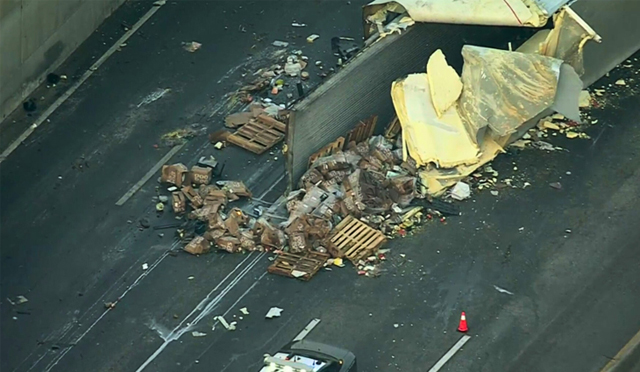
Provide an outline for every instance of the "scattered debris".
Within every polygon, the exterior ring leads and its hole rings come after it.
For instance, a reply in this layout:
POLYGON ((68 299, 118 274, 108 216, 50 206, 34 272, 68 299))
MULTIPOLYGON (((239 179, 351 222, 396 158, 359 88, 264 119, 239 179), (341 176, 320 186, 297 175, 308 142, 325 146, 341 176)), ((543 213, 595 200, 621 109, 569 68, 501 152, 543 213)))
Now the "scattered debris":
POLYGON ((559 182, 554 182, 549 184, 550 187, 553 188, 557 190, 561 190, 562 188, 562 184, 559 182))
POLYGON ((104 306, 107 309, 111 309, 115 308, 116 304, 115 302, 106 302, 105 301, 104 306))
POLYGON ((200 49, 202 45, 201 43, 194 41, 190 41, 192 42, 183 42, 182 45, 185 50, 192 53, 200 49))
POLYGON ((584 90, 580 92, 579 101, 579 107, 582 108, 589 108, 591 105, 592 98, 590 92, 586 90, 584 90))
POLYGON ((272 307, 268 312, 265 317, 268 319, 277 318, 275 317, 280 317, 283 310, 283 309, 276 307, 272 307))
POLYGON ((459 181, 451 190, 451 196, 453 199, 461 201, 469 198, 471 194, 471 190, 469 184, 465 183, 466 182, 459 181))
POLYGON ((49 73, 46 79, 48 84, 52 86, 56 86, 60 81, 61 79, 60 75, 53 73, 49 73))
POLYGON ((9 298, 7 298, 7 301, 13 306, 22 304, 28 302, 28 300, 25 296, 19 295, 13 300, 12 300, 9 298))
POLYGON ((308 43, 312 43, 320 37, 318 34, 310 34, 306 39, 308 43))
POLYGON ((495 285, 493 285, 493 286, 498 292, 510 295, 514 295, 514 293, 502 288, 495 285))
POLYGON ((146 105, 156 101, 162 98, 168 93, 172 90, 169 88, 159 88, 144 98, 137 106, 138 108, 144 105, 146 105))
POLYGON ((191 332, 192 336, 195 337, 204 337, 208 334, 202 332, 196 331, 191 332))
POLYGON ((197 163, 198 165, 204 167, 208 167, 212 169, 216 168, 218 164, 217 160, 213 156, 209 156, 209 158, 208 158, 204 156, 202 158, 201 156, 197 163))
POLYGON ((306 27, 307 25, 303 23, 300 23, 294 22, 290 25, 293 27, 306 27))
POLYGON ((230 323, 229 324, 223 316, 217 316, 213 319, 221 323, 225 329, 229 331, 233 331, 237 329, 236 328, 237 322, 234 321, 230 323))
POLYGON ((141 227, 145 229, 149 228, 151 225, 150 226, 150 221, 146 218, 141 218, 139 221, 141 227))
POLYGON ((272 44, 273 46, 278 47, 284 48, 288 47, 289 43, 288 42, 276 40, 272 44))
POLYGON ((625 80, 624 79, 620 79, 616 81, 615 84, 619 86, 625 86, 627 85, 625 80))
POLYGON ((27 112, 32 112, 36 111, 37 107, 36 101, 35 98, 30 98, 24 102, 23 103, 23 109, 27 112))
POLYGON ((249 312, 246 307, 242 308, 241 307, 240 312, 245 315, 249 315, 249 312))

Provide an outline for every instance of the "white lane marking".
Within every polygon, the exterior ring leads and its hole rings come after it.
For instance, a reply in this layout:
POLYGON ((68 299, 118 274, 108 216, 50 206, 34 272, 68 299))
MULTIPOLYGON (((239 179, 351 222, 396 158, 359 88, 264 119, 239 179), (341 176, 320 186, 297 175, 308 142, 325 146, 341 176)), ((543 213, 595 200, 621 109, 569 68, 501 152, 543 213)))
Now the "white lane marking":
MULTIPOLYGON (((145 257, 141 257, 132 265, 99 297, 85 312, 78 320, 73 322, 73 324, 83 324, 85 317, 89 315, 94 307, 103 302, 103 298, 117 285, 121 284, 124 278, 135 268, 139 268, 139 261, 145 257)), ((148 270, 139 275, 129 287, 117 298, 116 303, 123 299, 130 290, 152 271, 168 256, 168 252, 165 252, 150 266, 148 270)), ((73 342, 69 342, 70 346, 63 350, 63 352, 57 356, 55 363, 58 363, 66 353, 82 339, 88 332, 88 330, 73 342)), ((66 325, 61 335, 56 338, 59 342, 68 335, 74 328, 71 323, 66 325)), ((29 368, 27 372, 32 370, 51 352, 48 348, 29 368)), ((35 348, 12 372, 19 370, 22 365, 39 349, 35 348)), ((104 316, 110 309, 107 309, 102 312, 98 319, 91 323, 89 330, 95 326, 104 316)), ((169 250, 173 250, 181 242, 175 239, 169 250)), ((46 341, 53 339, 48 335, 46 341)), ((46 368, 48 368, 52 361, 46 368)))
POLYGON ((260 195, 258 199, 262 199, 270 192, 284 179, 285 175, 284 172, 269 188, 260 195))
POLYGON ((148 171, 145 175, 124 194, 116 203, 117 206, 121 206, 125 203, 158 171, 169 159, 183 148, 185 143, 175 146, 148 171))
POLYGON ((453 347, 427 372, 436 372, 440 370, 466 343, 472 337, 467 335, 463 335, 453 347))
POLYGON ((38 119, 3 151, 0 155, 0 163, 4 161, 20 144, 24 141, 60 106, 96 71, 109 57, 117 51, 120 46, 124 43, 145 23, 159 10, 161 6, 154 6, 144 15, 117 41, 81 76, 79 80, 75 82, 72 86, 38 117, 38 119))
POLYGON ((244 278, 266 253, 262 252, 249 263, 217 296, 212 299, 209 298, 225 283, 228 278, 252 256, 254 252, 252 252, 242 261, 213 289, 206 296, 171 332, 163 342, 157 349, 135 372, 141 372, 162 353, 167 346, 172 342, 177 340, 185 333, 189 331, 194 327, 206 316, 212 312, 226 295, 230 291, 235 287, 240 280, 244 278), (188 319, 198 311, 201 311, 192 321, 187 323, 188 319))
POLYGON ((635 349, 640 346, 640 331, 638 331, 619 351, 605 366, 600 372, 614 372, 620 369, 622 362, 627 358, 631 357, 635 349))
POLYGON ((295 341, 294 342, 302 340, 320 323, 321 319, 317 318, 316 318, 312 320, 311 320, 309 324, 291 341, 295 341))
MULTIPOLYGON (((46 368, 44 372, 48 372, 58 364, 61 359, 91 331, 106 314, 110 312, 113 308, 108 308, 79 336, 73 341, 69 347, 65 348, 63 352, 53 359, 46 368)), ((135 287, 139 284, 141 280, 148 276, 150 272, 158 266, 170 253, 165 252, 146 270, 138 276, 134 282, 129 286, 126 289, 114 302, 116 305, 135 287)), ((35 365, 30 368, 31 370, 35 365)))

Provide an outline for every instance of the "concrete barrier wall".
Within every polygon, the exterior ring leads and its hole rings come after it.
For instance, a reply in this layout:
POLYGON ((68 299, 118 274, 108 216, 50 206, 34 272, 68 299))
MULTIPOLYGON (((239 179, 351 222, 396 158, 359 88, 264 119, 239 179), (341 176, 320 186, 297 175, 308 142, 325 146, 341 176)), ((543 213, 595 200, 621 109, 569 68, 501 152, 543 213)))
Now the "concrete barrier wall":
POLYGON ((46 75, 55 69, 116 9, 122 4, 125 0, 0 0, 0 121, 13 111, 44 79, 46 75))

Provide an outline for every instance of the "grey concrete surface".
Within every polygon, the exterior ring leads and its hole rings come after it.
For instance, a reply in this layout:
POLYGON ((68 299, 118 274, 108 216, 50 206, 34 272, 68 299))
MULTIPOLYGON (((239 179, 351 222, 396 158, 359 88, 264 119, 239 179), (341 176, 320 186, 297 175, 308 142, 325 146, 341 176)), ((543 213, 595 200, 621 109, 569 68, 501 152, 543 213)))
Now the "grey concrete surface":
MULTIPOLYGON (((613 73, 608 83, 622 77, 630 83, 627 87, 614 87, 592 114, 599 122, 590 129, 591 140, 550 139, 570 151, 550 153, 527 151, 505 154, 493 164, 502 176, 533 184, 525 189, 501 189, 498 198, 484 192, 462 204, 463 216, 426 225, 418 234, 392 241, 385 273, 378 279, 359 278, 350 267, 321 272, 308 284, 265 274, 268 256, 255 253, 248 255, 211 254, 200 257, 166 254, 174 242, 168 230, 163 238, 156 231, 139 229, 136 221, 145 216, 154 224, 174 221, 169 213, 156 218, 151 200, 157 184, 152 180, 120 209, 114 202, 169 150, 160 143, 161 134, 199 122, 211 131, 221 128, 223 113, 234 106, 218 104, 245 72, 269 61, 271 41, 297 32, 296 43, 313 59, 332 60, 328 39, 334 35, 359 35, 359 4, 331 2, 178 2, 163 9, 70 100, 52 116, 51 121, 0 165, 0 285, 2 289, 0 370, 6 371, 135 371, 148 362, 145 371, 258 371, 262 353, 272 352, 295 336, 314 317, 323 319, 308 338, 345 347, 357 353, 361 371, 426 371, 460 337, 455 331, 460 311, 466 310, 472 338, 443 371, 598 371, 640 328, 640 301, 637 296, 639 195, 639 128, 637 60, 613 73), (156 89, 167 87, 173 90, 159 101, 137 108, 142 99, 156 89), (238 331, 226 332, 213 320, 215 315, 238 320, 238 331), (180 48, 180 41, 202 41, 202 49, 191 55, 180 48), (263 316, 272 305, 285 309, 281 318, 266 320, 263 316), (305 44, 304 37, 317 32, 326 43, 305 44), (4 299, 24 295, 30 302, 13 306, 4 299), (306 29, 291 29, 293 20, 310 24, 306 29), (103 302, 119 300, 114 310, 105 310, 103 302), (496 291, 494 285, 513 291, 513 297, 496 291), (553 190, 548 183, 562 181, 563 190, 553 190), (191 330, 208 333, 204 338, 192 337, 191 330), (251 312, 239 320, 241 306, 251 312), (252 33, 268 36, 258 43, 252 33)), ((283 165, 268 154, 260 158, 234 147, 214 151, 203 136, 192 140, 174 159, 190 164, 201 154, 212 154, 227 162, 225 178, 242 178, 261 196, 282 175, 283 165)), ((281 189, 276 188, 265 197, 274 198, 281 189)), ((120 19, 109 19, 116 31, 120 19)))
POLYGON ((0 56, 0 122, 6 117, 43 82, 47 74, 54 70, 116 9, 122 4, 125 0, 51 0, 47 1, 33 0, 9 0, 1 2, 0 11, 0 56))

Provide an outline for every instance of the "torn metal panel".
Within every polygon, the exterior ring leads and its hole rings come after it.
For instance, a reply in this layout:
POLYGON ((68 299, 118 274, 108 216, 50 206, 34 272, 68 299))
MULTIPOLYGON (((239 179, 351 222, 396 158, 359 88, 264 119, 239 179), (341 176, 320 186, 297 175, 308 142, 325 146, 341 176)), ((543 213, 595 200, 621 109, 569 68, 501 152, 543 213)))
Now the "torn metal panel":
POLYGON ((518 51, 526 53, 537 53, 542 55, 560 59, 571 65, 580 76, 584 74, 583 57, 583 52, 584 46, 588 41, 593 40, 597 42, 601 42, 601 37, 581 18, 574 11, 568 7, 564 7, 558 14, 554 16, 554 28, 551 30, 543 30, 539 32, 521 46, 518 51))
POLYGON ((547 37, 544 47, 540 54, 560 59, 571 65, 579 75, 584 75, 583 56, 583 52, 584 46, 590 39, 600 43, 601 39, 595 31, 570 8, 566 7, 554 18, 554 28, 547 37))
POLYGON ((363 12, 365 23, 365 38, 376 32, 380 32, 383 24, 396 15, 407 13, 416 22, 467 24, 478 25, 511 26, 540 27, 546 23, 548 16, 547 11, 539 6, 538 2, 531 0, 469 0, 465 1, 453 0, 375 0, 364 7, 363 12))
POLYGON ((451 107, 439 118, 432 103, 427 74, 411 74, 405 79, 392 83, 392 99, 397 115, 402 127, 403 153, 405 161, 410 155, 419 167, 433 162, 440 167, 453 167, 463 164, 471 164, 477 162, 479 154, 479 149, 469 135, 457 111, 456 106, 451 107))
POLYGON ((460 113, 469 128, 469 133, 476 134, 486 127, 490 128, 497 136, 505 136, 516 131, 518 127, 550 106, 554 103, 560 70, 561 60, 534 54, 529 54, 465 45, 462 49, 464 63, 462 75, 463 91, 459 101, 460 113))
POLYGON ((583 83, 580 77, 570 65, 566 64, 562 64, 554 102, 554 104, 550 107, 555 111, 574 121, 579 122, 581 121, 579 109, 581 92, 583 83))

